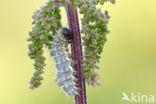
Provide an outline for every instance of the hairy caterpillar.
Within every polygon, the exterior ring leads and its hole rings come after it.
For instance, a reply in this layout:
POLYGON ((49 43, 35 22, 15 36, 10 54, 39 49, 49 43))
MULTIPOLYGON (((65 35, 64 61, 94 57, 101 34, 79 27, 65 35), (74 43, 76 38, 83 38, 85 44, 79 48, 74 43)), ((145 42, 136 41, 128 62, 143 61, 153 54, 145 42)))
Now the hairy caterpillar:
POLYGON ((76 79, 73 74, 74 74, 75 71, 74 70, 72 66, 71 67, 71 62, 72 62, 70 58, 68 58, 68 42, 61 30, 57 32, 57 34, 53 36, 53 40, 51 50, 50 48, 50 52, 54 57, 54 59, 56 63, 56 67, 58 71, 57 74, 57 78, 55 80, 58 85, 65 91, 67 95, 74 96, 78 94, 78 93, 75 81, 76 81, 76 79))

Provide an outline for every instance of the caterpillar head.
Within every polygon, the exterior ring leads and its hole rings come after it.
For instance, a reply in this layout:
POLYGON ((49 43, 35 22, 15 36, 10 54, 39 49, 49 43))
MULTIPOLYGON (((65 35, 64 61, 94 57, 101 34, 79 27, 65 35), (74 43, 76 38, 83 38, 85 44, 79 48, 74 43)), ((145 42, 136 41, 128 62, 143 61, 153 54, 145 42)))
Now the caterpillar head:
POLYGON ((68 43, 71 43, 72 35, 73 34, 71 30, 67 28, 63 27, 65 28, 62 28, 62 32, 64 36, 68 41, 68 43))

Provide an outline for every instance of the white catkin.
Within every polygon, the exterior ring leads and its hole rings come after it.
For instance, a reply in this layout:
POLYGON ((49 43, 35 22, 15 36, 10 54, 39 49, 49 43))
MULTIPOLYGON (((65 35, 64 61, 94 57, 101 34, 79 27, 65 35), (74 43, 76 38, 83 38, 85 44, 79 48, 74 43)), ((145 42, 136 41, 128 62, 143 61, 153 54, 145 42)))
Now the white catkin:
POLYGON ((76 85, 76 78, 74 76, 75 71, 71 65, 72 60, 68 57, 68 43, 64 36, 63 37, 62 31, 60 31, 55 35, 53 36, 53 40, 51 50, 50 48, 50 52, 53 56, 56 64, 57 71, 58 70, 57 74, 57 78, 55 80, 58 85, 65 91, 67 95, 72 96, 78 95, 78 91, 76 85))

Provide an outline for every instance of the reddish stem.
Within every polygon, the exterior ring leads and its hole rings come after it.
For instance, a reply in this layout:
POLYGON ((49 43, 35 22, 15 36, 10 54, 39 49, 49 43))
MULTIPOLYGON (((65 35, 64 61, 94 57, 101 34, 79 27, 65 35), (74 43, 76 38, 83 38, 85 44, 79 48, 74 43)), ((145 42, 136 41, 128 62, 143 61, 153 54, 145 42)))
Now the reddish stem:
POLYGON ((72 55, 73 59, 76 64, 75 65, 76 75, 75 75, 78 80, 77 82, 77 86, 79 90, 79 95, 75 96, 75 104, 87 104, 86 97, 85 79, 83 78, 82 73, 82 67, 81 62, 82 64, 81 60, 83 59, 82 54, 81 36, 80 32, 79 23, 78 17, 77 8, 72 8, 72 6, 68 3, 72 3, 72 0, 70 0, 68 1, 67 10, 67 14, 69 27, 72 31, 73 32, 73 36, 71 45, 72 55))

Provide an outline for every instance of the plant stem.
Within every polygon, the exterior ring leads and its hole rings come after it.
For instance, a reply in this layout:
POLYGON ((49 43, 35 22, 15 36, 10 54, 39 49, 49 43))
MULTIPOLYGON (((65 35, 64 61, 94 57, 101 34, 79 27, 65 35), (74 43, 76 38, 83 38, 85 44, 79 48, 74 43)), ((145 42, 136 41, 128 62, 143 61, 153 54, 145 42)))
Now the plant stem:
POLYGON ((75 65, 76 75, 75 75, 78 81, 77 82, 77 86, 79 90, 79 95, 75 96, 75 104, 87 104, 86 97, 85 79, 83 78, 82 73, 82 66, 81 64, 83 59, 82 55, 82 51, 81 38, 79 24, 77 9, 73 4, 73 0, 70 0, 66 1, 67 3, 66 11, 67 13, 69 28, 72 30, 73 34, 71 45, 72 56, 75 63, 75 65))

